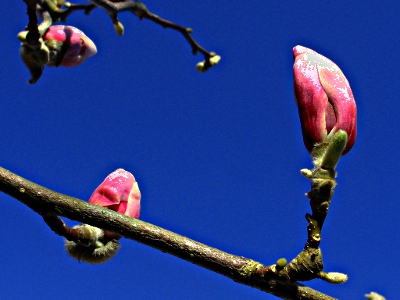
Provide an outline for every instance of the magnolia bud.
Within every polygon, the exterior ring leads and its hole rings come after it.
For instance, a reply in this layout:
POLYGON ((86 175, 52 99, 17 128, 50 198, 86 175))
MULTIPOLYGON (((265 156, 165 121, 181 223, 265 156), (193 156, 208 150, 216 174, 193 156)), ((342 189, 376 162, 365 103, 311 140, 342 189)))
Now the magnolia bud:
POLYGON ((97 50, 95 44, 81 31, 74 27, 61 25, 51 26, 51 19, 48 14, 44 14, 45 18, 42 24, 37 27, 41 36, 37 43, 30 44, 27 40, 28 35, 28 31, 23 31, 18 34, 18 38, 21 42, 20 54, 24 63, 31 73, 32 77, 28 82, 35 83, 41 76, 45 65, 59 67, 57 66, 74 67, 80 65, 88 58, 96 54, 97 50), (39 48, 37 44, 41 46, 39 48))
MULTIPOLYGON (((140 206, 141 194, 137 182, 132 174, 122 169, 118 169, 107 176, 105 180, 95 190, 89 200, 89 203, 101 206, 115 211, 133 218, 139 218, 140 212, 140 206)), ((114 239, 120 238, 120 236, 111 232, 105 231, 105 235, 114 239)))
MULTIPOLYGON (((141 195, 136 181, 132 174, 122 169, 118 169, 106 177, 106 179, 96 189, 90 198, 89 203, 101 206, 107 208, 134 218, 139 218, 140 210, 140 203, 141 195)), ((81 261, 97 264, 102 263, 110 259, 116 254, 120 247, 118 240, 121 236, 112 232, 85 224, 73 227, 77 232, 79 237, 77 241, 66 241, 65 245, 68 253, 73 257, 81 261)))
POLYGON ((50 27, 44 35, 44 40, 46 45, 50 50, 50 60, 47 65, 54 66, 74 67, 79 65, 89 58, 97 53, 97 49, 95 45, 83 32, 76 28, 71 26, 56 25, 50 27))
POLYGON ((294 83, 295 97, 301 123, 304 143, 308 151, 311 153, 315 146, 330 140, 335 133, 341 129, 347 133, 348 139, 342 155, 346 154, 354 145, 356 137, 356 105, 352 91, 346 78, 337 65, 327 58, 310 49, 300 46, 296 46, 293 50, 295 62, 294 63, 294 83))

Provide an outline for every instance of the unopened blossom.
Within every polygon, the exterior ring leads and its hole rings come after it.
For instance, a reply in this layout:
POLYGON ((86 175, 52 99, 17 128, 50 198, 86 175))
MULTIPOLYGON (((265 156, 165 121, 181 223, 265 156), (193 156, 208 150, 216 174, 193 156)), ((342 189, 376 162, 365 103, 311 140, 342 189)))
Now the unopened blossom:
MULTIPOLYGON (((108 175, 104 181, 96 188, 89 200, 89 203, 102 206, 133 218, 139 218, 140 212, 140 206, 141 194, 137 183, 133 175, 123 169, 117 169, 117 170, 108 175)), ((105 234, 109 236, 113 236, 115 238, 119 237, 119 236, 106 231, 105 234)))
POLYGON ((48 29, 43 38, 47 47, 50 49, 50 62, 46 65, 57 66, 74 67, 79 65, 89 58, 97 53, 97 48, 90 38, 89 38, 80 30, 72 26, 54 25, 48 29))
POLYGON ((52 20, 49 14, 44 14, 44 20, 38 27, 40 38, 36 41, 28 40, 28 30, 18 32, 18 38, 21 42, 20 54, 23 61, 29 70, 32 76, 28 83, 34 84, 40 78, 43 72, 44 66, 50 66, 59 67, 57 66, 74 67, 80 65, 88 58, 96 54, 97 50, 95 45, 83 32, 76 28, 71 26, 57 25, 51 26, 52 20))
POLYGON ((327 58, 308 48, 301 46, 296 46, 293 50, 295 62, 294 63, 294 83, 295 97, 302 128, 303 139, 307 150, 311 153, 315 146, 328 141, 331 136, 339 130, 343 130, 347 133, 348 137, 347 143, 343 152, 344 156, 354 145, 356 138, 356 118, 357 112, 354 97, 348 81, 338 66, 327 58))

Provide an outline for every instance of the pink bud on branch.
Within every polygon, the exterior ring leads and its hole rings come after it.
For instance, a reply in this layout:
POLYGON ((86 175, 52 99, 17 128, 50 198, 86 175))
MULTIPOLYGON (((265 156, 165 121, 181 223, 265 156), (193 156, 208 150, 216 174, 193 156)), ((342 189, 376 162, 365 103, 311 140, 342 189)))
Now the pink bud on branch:
MULTIPOLYGON (((93 193, 88 203, 90 203, 107 208, 134 218, 139 218, 140 210, 140 203, 141 195, 136 181, 132 174, 122 169, 118 169, 106 177, 106 178, 93 193)), ((87 224, 73 226, 73 229, 79 237, 77 240, 66 240, 65 247, 70 256, 79 260, 94 264, 104 263, 110 259, 118 252, 120 245, 118 241, 122 236, 87 224)))
POLYGON ((57 66, 74 67, 80 65, 88 58, 96 54, 97 49, 94 43, 81 31, 75 27, 60 25, 50 26, 52 21, 50 15, 44 13, 44 22, 39 26, 40 40, 35 43, 30 44, 28 40, 28 31, 23 31, 18 34, 18 38, 21 42, 20 54, 23 61, 29 70, 32 76, 28 83, 34 84, 41 76, 45 66, 50 66, 59 67, 57 66))
POLYGON ((296 46, 293 50, 295 62, 294 63, 294 83, 295 97, 301 123, 304 143, 308 151, 311 153, 315 146, 328 141, 337 131, 342 130, 346 132, 348 136, 347 143, 343 152, 343 156, 353 147, 356 137, 356 116, 357 114, 356 105, 352 91, 346 78, 337 65, 327 58, 308 48, 300 46, 296 46))
POLYGON ((78 66, 88 58, 96 54, 97 53, 97 49, 94 43, 80 30, 72 26, 56 25, 50 27, 44 35, 44 40, 50 51, 50 60, 49 65, 72 67, 78 66))
MULTIPOLYGON (((132 174, 122 169, 118 169, 106 177, 106 178, 95 190, 89 200, 89 203, 102 206, 133 218, 139 218, 140 212, 140 206, 141 194, 137 182, 132 174)), ((106 236, 114 238, 119 238, 120 236, 110 232, 105 231, 106 236)))

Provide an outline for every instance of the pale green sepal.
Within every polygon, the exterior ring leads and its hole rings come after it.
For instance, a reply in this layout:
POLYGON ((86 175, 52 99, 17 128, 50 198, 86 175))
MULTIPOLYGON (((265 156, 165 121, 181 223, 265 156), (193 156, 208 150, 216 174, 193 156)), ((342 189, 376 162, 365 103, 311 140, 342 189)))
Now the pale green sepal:
POLYGON ((321 162, 321 168, 326 169, 334 169, 336 166, 340 158, 345 147, 347 142, 348 136, 346 132, 342 130, 339 130, 332 138, 329 143, 324 154, 323 155, 321 162))
POLYGON ((48 12, 44 12, 42 16, 43 20, 41 24, 38 27, 39 32, 42 37, 43 37, 46 32, 52 24, 52 19, 49 13, 48 12))

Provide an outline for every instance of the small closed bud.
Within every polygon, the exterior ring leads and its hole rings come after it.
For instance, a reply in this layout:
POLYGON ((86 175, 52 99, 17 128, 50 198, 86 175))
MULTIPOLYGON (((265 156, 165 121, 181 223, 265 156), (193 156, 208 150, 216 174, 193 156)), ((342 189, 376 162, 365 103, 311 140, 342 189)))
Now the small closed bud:
POLYGON ((365 294, 365 296, 367 299, 374 300, 386 300, 386 298, 379 294, 375 292, 371 292, 370 294, 365 294))
MULTIPOLYGON (((197 71, 201 72, 205 72, 212 67, 218 64, 221 59, 221 56, 215 54, 217 53, 213 52, 210 52, 207 60, 197 63, 196 67, 197 71)), ((196 54, 195 52, 194 54, 196 54)))
MULTIPOLYGON (((106 178, 95 190, 89 200, 89 203, 102 206, 133 218, 139 218, 140 212, 140 206, 141 194, 137 183, 133 175, 123 169, 118 169, 106 177, 106 178)), ((120 236, 105 230, 105 235, 112 238, 118 239, 120 236)))
POLYGON ((301 169, 300 171, 303 176, 305 176, 305 177, 310 179, 312 177, 313 173, 311 170, 307 169, 301 169))
POLYGON ((22 31, 20 32, 19 32, 17 36, 20 41, 22 42, 26 42, 26 38, 28 33, 28 31, 22 31))
POLYGON ((119 21, 118 20, 115 24, 114 22, 114 29, 115 31, 118 36, 122 36, 124 33, 124 28, 123 24, 119 21))
POLYGON ((207 70, 203 67, 205 66, 204 61, 197 63, 196 67, 197 71, 201 72, 205 72, 207 70))
POLYGON ((347 281, 348 277, 346 274, 335 272, 330 272, 326 273, 324 272, 320 272, 320 278, 330 283, 335 284, 341 284, 347 281))
POLYGON ((293 50, 295 60, 293 69, 294 71, 294 82, 295 98, 298 109, 302 130, 304 143, 310 154, 317 145, 324 143, 328 143, 330 138, 337 132, 341 130, 345 131, 348 136, 347 142, 343 151, 342 155, 346 154, 354 145, 356 138, 356 117, 357 113, 355 100, 349 84, 343 73, 337 65, 327 58, 308 48, 300 46, 296 46, 293 50))
POLYGON ((276 267, 277 271, 279 271, 283 269, 287 264, 287 260, 284 258, 280 258, 276 263, 276 267))
POLYGON ((214 66, 218 64, 221 58, 221 56, 217 55, 212 56, 209 60, 212 67, 213 66, 214 66))

